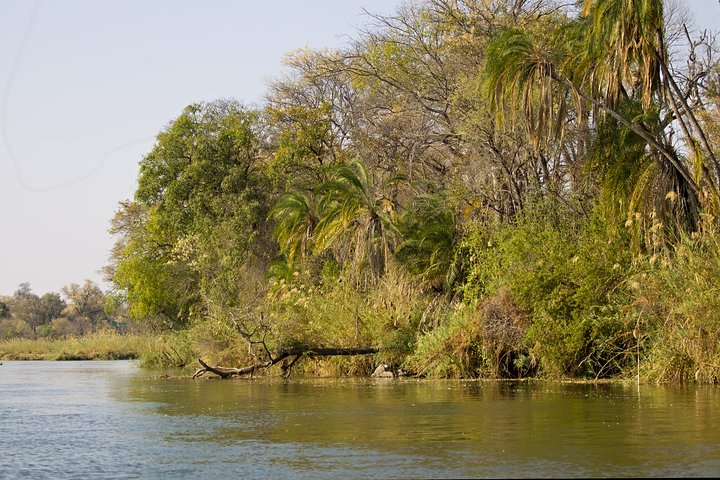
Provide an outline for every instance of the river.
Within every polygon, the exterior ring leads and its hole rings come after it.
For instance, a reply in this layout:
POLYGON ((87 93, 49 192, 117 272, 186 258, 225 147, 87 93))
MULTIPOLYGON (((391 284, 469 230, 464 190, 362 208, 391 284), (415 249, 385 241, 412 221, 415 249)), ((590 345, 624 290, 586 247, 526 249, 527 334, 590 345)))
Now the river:
POLYGON ((718 476, 720 468, 720 389, 710 386, 682 387, 560 383, 361 379, 264 379, 194 380, 165 378, 159 373, 141 369, 132 361, 90 362, 7 362, 0 369, 0 478, 144 478, 311 478, 678 477, 718 476))

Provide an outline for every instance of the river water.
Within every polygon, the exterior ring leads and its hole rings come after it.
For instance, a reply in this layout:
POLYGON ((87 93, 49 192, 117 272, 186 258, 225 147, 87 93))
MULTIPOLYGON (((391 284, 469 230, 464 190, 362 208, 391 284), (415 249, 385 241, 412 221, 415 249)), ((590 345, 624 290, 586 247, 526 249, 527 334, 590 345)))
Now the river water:
POLYGON ((5 362, 0 367, 0 478, 164 478, 379 478, 546 477, 703 477, 720 475, 720 389, 708 386, 674 387, 512 382, 343 379, 262 379, 204 380, 172 379, 138 368, 133 361, 104 362, 5 362))

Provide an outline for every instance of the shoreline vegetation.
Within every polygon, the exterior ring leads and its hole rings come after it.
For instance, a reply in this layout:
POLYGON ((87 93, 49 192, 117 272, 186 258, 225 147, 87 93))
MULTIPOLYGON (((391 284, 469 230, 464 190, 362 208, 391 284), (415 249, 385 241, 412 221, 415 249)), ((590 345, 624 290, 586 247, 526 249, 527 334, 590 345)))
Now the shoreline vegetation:
POLYGON ((51 360, 55 361, 72 360, 136 360, 153 350, 153 338, 148 336, 134 335, 121 335, 116 333, 100 332, 76 337, 49 339, 45 338, 37 339, 16 338, 0 340, 0 360, 51 360))
MULTIPOLYGON (((14 296, 0 298, 0 335, 50 338, 97 331, 111 324, 116 331, 139 334, 136 348, 109 348, 107 352, 138 352, 143 365, 196 367, 199 357, 219 373, 248 372, 278 364, 270 374, 369 376, 379 364, 394 372, 429 378, 635 379, 638 383, 720 383, 720 115, 720 71, 714 33, 695 30, 679 2, 610 0, 505 2, 424 0, 407 5, 388 17, 376 16, 346 48, 331 51, 299 50, 286 56, 286 74, 270 84, 265 105, 250 108, 230 98, 189 105, 158 134, 154 148, 141 159, 134 198, 121 202, 109 227, 116 240, 105 272, 115 289, 104 295, 91 284, 71 285, 60 295, 38 297, 23 283, 14 296), (376 351, 373 355, 319 358, 311 352, 376 351)), ((60 341, 41 345, 67 356, 60 341)))

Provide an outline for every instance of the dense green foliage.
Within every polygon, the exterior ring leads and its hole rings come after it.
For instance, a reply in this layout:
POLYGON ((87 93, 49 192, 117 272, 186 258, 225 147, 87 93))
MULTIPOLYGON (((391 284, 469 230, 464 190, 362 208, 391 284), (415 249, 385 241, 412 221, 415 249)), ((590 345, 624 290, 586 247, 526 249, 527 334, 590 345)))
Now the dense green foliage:
POLYGON ((720 378, 716 291, 720 253, 717 241, 720 169, 716 156, 719 125, 718 65, 708 36, 697 35, 664 9, 662 0, 586 0, 573 6, 546 0, 506 2, 426 0, 378 20, 343 51, 299 51, 287 58, 288 75, 271 85, 266 106, 252 110, 230 100, 190 105, 158 135, 155 148, 142 159, 135 198, 122 203, 111 228, 118 240, 108 270, 134 319, 154 331, 169 331, 183 358, 201 354, 224 364, 263 361, 282 348, 378 346, 378 358, 301 363, 309 373, 368 373, 378 360, 417 375, 509 377, 537 376, 591 378, 629 376, 661 381, 716 381, 720 378))
POLYGON ((236 102, 217 102, 207 105, 191 105, 158 137, 156 146, 141 162, 135 201, 123 203, 111 230, 122 237, 113 253, 115 268, 112 274, 119 288, 125 291, 132 315, 174 328, 188 326, 192 318, 208 314, 210 304, 231 308, 238 304, 239 289, 255 287, 245 271, 255 262, 264 264, 268 256, 261 240, 269 243, 265 220, 270 202, 266 172, 259 167, 258 115, 241 107, 236 102))

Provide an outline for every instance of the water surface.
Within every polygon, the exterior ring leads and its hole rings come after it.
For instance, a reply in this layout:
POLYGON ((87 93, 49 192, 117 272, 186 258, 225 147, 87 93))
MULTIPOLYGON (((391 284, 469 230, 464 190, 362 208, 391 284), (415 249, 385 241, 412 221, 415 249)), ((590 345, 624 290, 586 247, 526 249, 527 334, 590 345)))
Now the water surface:
POLYGON ((508 382, 335 379, 277 379, 191 380, 162 378, 127 361, 106 362, 5 362, 0 368, 0 478, 328 478, 599 477, 695 477, 720 475, 720 389, 713 387, 681 387, 508 382))

